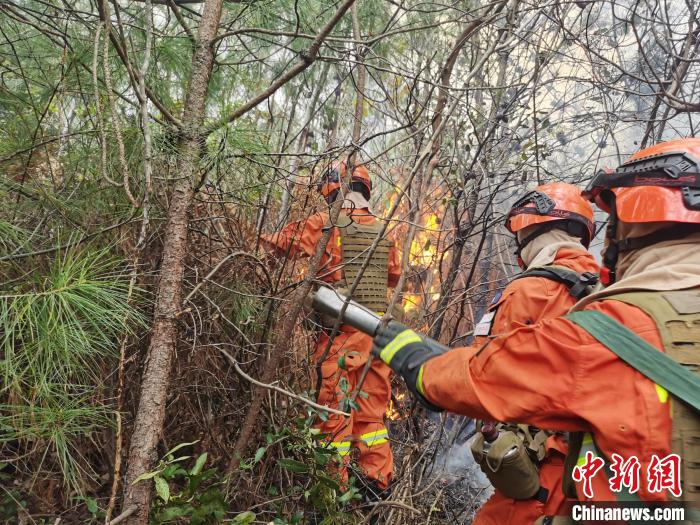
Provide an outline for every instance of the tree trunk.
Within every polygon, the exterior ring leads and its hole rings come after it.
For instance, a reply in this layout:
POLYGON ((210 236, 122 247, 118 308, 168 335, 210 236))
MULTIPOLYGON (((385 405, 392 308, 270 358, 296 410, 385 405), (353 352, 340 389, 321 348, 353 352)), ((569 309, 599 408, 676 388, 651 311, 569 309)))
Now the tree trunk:
POLYGON ((157 446, 162 434, 172 361, 176 348, 178 328, 178 314, 182 308, 182 294, 184 267, 187 249, 188 214, 194 193, 192 183, 198 171, 199 160, 204 138, 203 127, 208 87, 211 75, 214 55, 211 43, 215 37, 220 19, 223 0, 205 0, 192 63, 192 70, 185 103, 179 148, 178 173, 181 178, 177 181, 171 199, 164 236, 164 247, 150 344, 141 386, 140 400, 130 445, 126 478, 124 509, 136 504, 138 510, 127 520, 130 525, 144 525, 148 523, 151 497, 151 481, 143 481, 133 485, 135 479, 152 468, 157 456, 157 446))

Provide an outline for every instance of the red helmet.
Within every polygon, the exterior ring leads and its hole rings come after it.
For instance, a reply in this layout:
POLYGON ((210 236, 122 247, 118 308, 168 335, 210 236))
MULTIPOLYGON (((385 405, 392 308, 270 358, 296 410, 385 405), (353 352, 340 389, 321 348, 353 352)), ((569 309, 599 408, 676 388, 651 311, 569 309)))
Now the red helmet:
POLYGON ((608 246, 604 255, 604 264, 610 273, 610 283, 614 278, 614 272, 619 252, 640 249, 663 240, 686 237, 691 232, 700 230, 700 139, 690 138, 663 142, 641 150, 630 157, 616 170, 602 170, 597 173, 584 191, 584 196, 595 202, 599 207, 610 214, 607 234, 608 246), (688 225, 671 230, 665 229, 640 238, 617 239, 617 220, 627 223, 674 222, 688 225))
MULTIPOLYGON (((346 163, 342 161, 336 161, 328 168, 323 173, 322 178, 317 187, 318 190, 326 199, 334 192, 340 189, 342 180, 346 172, 346 163)), ((371 193, 372 183, 367 168, 363 165, 359 165, 354 168, 351 180, 351 183, 357 182, 362 183, 371 193)))
MULTIPOLYGON (((593 208, 581 195, 580 189, 573 185, 565 183, 550 183, 538 186, 535 190, 529 192, 515 202, 509 213, 505 224, 507 229, 514 234, 527 227, 539 224, 549 223, 549 229, 560 228, 581 237, 584 245, 587 247, 594 235, 593 208)), ((542 231, 538 230, 531 237, 520 242, 521 248, 542 231)))

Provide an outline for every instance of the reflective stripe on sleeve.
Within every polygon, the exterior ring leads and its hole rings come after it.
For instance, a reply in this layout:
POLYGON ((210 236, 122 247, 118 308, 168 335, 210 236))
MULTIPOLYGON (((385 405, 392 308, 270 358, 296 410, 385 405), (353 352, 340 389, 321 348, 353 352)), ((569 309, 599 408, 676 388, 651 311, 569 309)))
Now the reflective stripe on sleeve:
POLYGON ((418 375, 416 383, 416 388, 420 394, 424 397, 426 397, 423 385, 423 377, 424 367, 425 366, 421 365, 418 375))
POLYGON ((657 384, 655 384, 655 389, 660 403, 664 404, 668 402, 668 400, 669 394, 667 390, 661 386, 657 384))
POLYGON ((389 365, 396 352, 408 344, 414 343, 423 341, 421 337, 411 329, 407 329, 400 333, 381 350, 380 355, 381 360, 389 365))

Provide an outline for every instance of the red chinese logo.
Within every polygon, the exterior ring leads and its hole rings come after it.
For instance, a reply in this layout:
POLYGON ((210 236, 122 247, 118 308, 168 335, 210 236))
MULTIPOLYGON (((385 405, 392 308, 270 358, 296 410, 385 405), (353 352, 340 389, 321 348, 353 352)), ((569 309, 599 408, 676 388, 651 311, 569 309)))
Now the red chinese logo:
POLYGON ((674 497, 680 497, 682 492, 680 484, 680 469, 681 459, 679 455, 675 454, 670 454, 663 458, 659 458, 656 454, 652 456, 652 460, 647 469, 648 481, 648 488, 649 492, 662 492, 667 489, 674 497))
POLYGON ((583 483, 583 492, 586 497, 590 499, 593 499, 592 479, 604 465, 604 460, 601 458, 594 455, 591 451, 587 451, 586 454, 584 463, 580 465, 575 466, 573 470, 572 477, 574 481, 583 483))
MULTIPOLYGON (((668 490, 674 497, 680 497, 682 493, 680 476, 681 460, 680 456, 676 454, 670 454, 662 458, 654 454, 647 469, 647 487, 649 493, 660 493, 668 490)), ((641 465, 640 461, 635 455, 626 460, 618 454, 611 454, 612 462, 609 467, 609 487, 612 492, 621 492, 625 487, 630 494, 638 492, 640 488, 640 477, 641 465)), ((593 499, 592 480, 605 464, 604 460, 587 450, 584 462, 573 468, 572 477, 575 482, 583 484, 583 495, 589 499, 593 499)))
POLYGON ((621 492, 623 486, 628 488, 629 493, 636 493, 640 487, 640 476, 641 464, 639 460, 635 455, 625 461, 623 457, 613 452, 612 457, 613 462, 609 467, 613 475, 609 478, 609 486, 611 491, 616 492, 621 492))

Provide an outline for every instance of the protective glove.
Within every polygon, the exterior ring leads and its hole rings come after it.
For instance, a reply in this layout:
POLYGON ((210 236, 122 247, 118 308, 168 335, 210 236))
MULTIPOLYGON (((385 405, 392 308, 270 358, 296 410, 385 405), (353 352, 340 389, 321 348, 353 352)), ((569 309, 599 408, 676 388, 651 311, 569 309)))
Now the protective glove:
POLYGON ((434 411, 442 411, 442 409, 429 402, 425 396, 422 383, 423 364, 428 360, 442 353, 429 346, 422 336, 401 323, 391 321, 386 325, 379 328, 374 338, 373 354, 380 359, 405 380, 409 389, 425 407, 434 411))

